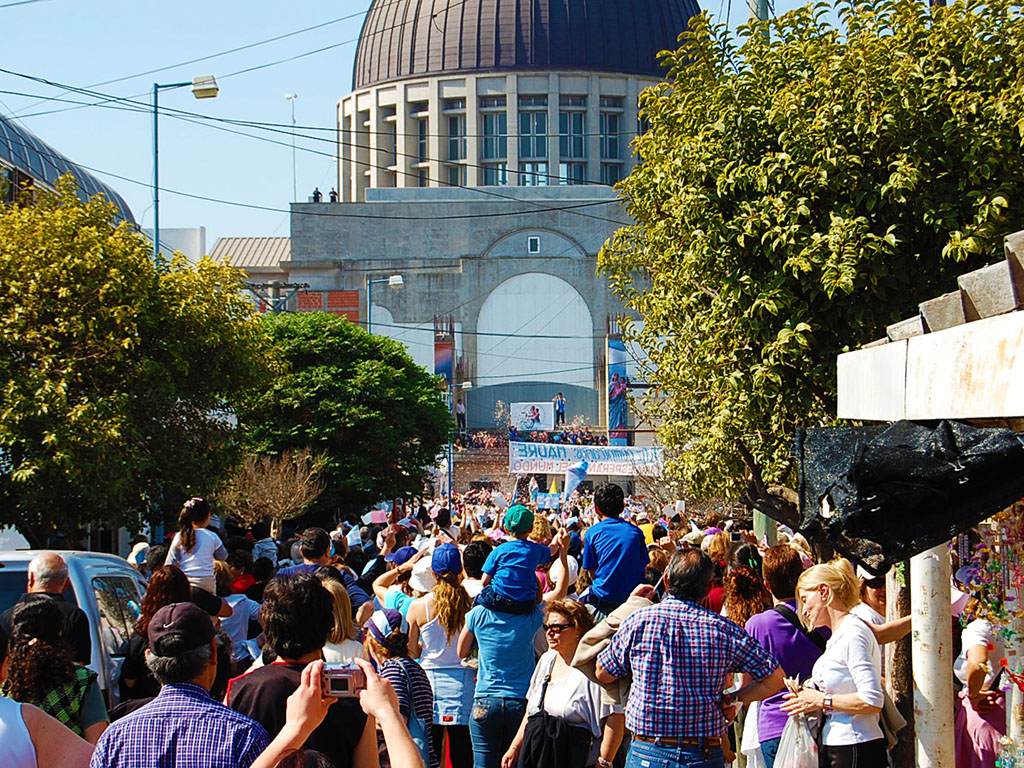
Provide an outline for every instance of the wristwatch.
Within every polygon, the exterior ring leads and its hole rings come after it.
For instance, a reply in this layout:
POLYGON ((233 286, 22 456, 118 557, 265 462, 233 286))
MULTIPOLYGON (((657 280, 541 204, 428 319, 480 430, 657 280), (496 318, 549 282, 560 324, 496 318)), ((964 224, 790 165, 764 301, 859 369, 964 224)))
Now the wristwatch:
POLYGON ((597 763, 600 768, 613 768, 613 763, 607 760, 600 756, 597 759, 597 763))
POLYGON ((824 711, 832 711, 833 707, 833 696, 830 692, 824 695, 823 708, 824 711))

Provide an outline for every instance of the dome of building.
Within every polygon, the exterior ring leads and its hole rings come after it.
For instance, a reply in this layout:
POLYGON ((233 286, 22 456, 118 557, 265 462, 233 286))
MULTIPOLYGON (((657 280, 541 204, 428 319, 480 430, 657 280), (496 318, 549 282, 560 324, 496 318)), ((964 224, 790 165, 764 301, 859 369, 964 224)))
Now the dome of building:
POLYGON ((659 51, 677 48, 678 35, 687 28, 689 19, 701 11, 694 0, 490 0, 374 0, 365 18, 355 59, 353 79, 354 91, 388 81, 427 75, 478 71, 573 70, 608 72, 663 77, 664 71, 656 59, 659 51))
POLYGON ((84 200, 100 193, 117 206, 120 218, 131 223, 136 222, 125 200, 114 190, 87 171, 78 166, 58 151, 41 140, 29 131, 0 114, 0 172, 6 166, 12 167, 32 178, 51 187, 55 187, 57 179, 70 172, 77 181, 79 197, 84 200))

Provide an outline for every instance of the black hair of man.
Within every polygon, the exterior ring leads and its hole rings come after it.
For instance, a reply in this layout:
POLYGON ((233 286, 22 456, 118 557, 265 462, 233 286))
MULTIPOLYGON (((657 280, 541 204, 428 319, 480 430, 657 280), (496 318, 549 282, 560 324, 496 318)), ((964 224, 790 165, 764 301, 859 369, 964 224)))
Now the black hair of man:
POLYGON ((259 582, 267 581, 272 575, 274 571, 274 564, 268 557, 260 557, 255 560, 252 567, 252 576, 259 582))
POLYGON ((652 537, 654 541, 658 541, 668 535, 668 530, 664 526, 659 523, 654 523, 652 530, 652 537))
POLYGON ((243 550, 234 550, 227 556, 226 561, 228 565, 240 571, 244 574, 251 574, 253 569, 254 561, 251 552, 243 550))
POLYGON ((699 603, 707 597, 711 584, 714 566, 709 556, 700 549, 691 549, 678 552, 672 559, 666 569, 665 578, 667 591, 676 598, 699 603))
POLYGON ((492 550, 492 546, 487 541, 477 540, 469 543, 465 548, 462 555, 463 563, 463 567, 468 577, 478 579, 482 577, 482 569, 487 558, 490 554, 492 550))
POLYGON ((649 565, 645 567, 644 582, 645 583, 651 586, 657 587, 663 576, 663 572, 653 566, 649 565))
POLYGON ((304 559, 315 560, 326 556, 330 549, 331 545, 331 540, 329 535, 324 529, 315 527, 304 530, 300 542, 300 553, 304 559))
POLYGON ((605 482, 597 486, 594 491, 594 503, 596 508, 600 515, 607 518, 618 518, 621 514, 624 508, 624 493, 620 486, 609 482, 605 482))
POLYGON ((277 576, 269 582, 264 592, 259 618, 267 644, 280 659, 296 660, 324 646, 334 625, 333 597, 313 574, 301 573, 289 576, 277 576))
POLYGON ((435 522, 439 528, 446 529, 452 526, 452 522, 450 509, 442 508, 438 513, 435 522))
POLYGON ((151 574, 156 570, 164 565, 168 552, 168 546, 164 544, 154 544, 149 547, 145 556, 145 560, 147 571, 151 574))
POLYGON ((269 537, 270 533, 270 529, 268 524, 264 522, 257 522, 252 529, 253 537, 258 541, 269 537))

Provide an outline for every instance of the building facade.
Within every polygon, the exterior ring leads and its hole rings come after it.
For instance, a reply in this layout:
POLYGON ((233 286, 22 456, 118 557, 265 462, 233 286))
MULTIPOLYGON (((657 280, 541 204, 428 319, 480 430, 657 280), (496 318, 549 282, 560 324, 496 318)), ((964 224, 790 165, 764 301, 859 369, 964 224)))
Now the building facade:
POLYGON ((246 267, 241 251, 250 249, 253 279, 280 283, 276 296, 294 292, 288 308, 341 313, 405 344, 415 360, 434 372, 436 340, 454 331, 454 384, 472 383, 463 390, 469 428, 494 427, 497 402, 549 401, 560 391, 566 396, 570 421, 577 414, 594 426, 606 425, 608 333, 623 308, 596 270, 598 251, 615 230, 630 223, 612 187, 638 163, 629 146, 639 129, 638 94, 664 77, 657 54, 673 47, 698 8, 693 0, 528 0, 515 4, 493 0, 375 0, 367 13, 355 59, 352 92, 338 101, 338 201, 292 205, 290 251, 273 269, 262 261, 275 244, 215 248, 215 254, 246 267), (394 291, 383 279, 401 274, 403 287, 394 291))

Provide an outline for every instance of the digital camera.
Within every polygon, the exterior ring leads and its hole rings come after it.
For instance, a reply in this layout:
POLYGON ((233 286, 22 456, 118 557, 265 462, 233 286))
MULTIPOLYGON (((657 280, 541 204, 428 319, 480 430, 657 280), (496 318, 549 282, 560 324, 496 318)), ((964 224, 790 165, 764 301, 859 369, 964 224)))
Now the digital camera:
POLYGON ((362 669, 353 662, 329 662, 324 664, 322 680, 322 691, 325 696, 336 697, 356 697, 359 691, 366 689, 366 677, 362 669))

